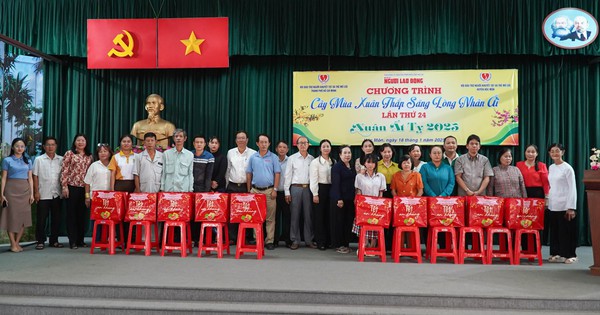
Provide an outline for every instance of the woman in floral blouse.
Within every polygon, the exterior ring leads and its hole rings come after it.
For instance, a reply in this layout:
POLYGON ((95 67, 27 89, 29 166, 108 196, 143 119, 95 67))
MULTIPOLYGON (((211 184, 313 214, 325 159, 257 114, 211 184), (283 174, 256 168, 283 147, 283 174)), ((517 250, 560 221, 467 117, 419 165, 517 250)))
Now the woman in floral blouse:
POLYGON ((88 211, 85 202, 85 187, 84 179, 88 168, 92 162, 92 156, 88 146, 88 142, 87 137, 83 134, 77 134, 74 138, 71 149, 64 154, 63 165, 61 177, 62 192, 67 201, 67 232, 71 249, 76 249, 80 246, 87 247, 84 240, 86 225, 85 215, 88 211))

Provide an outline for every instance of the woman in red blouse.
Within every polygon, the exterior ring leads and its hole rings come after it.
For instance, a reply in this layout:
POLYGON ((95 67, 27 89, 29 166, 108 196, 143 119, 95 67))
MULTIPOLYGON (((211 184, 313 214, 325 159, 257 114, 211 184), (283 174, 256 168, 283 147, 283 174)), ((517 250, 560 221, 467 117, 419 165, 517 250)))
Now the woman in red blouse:
MULTIPOLYGON (((525 154, 526 160, 517 162, 516 166, 522 174, 528 198, 538 198, 545 199, 549 192, 548 171, 546 164, 539 161, 538 158, 538 146, 531 144, 526 147, 525 154)), ((544 218, 544 230, 542 233, 542 243, 547 245, 548 235, 548 211, 547 208, 544 218)))
POLYGON ((63 163, 61 177, 62 193, 67 202, 67 232, 71 249, 76 249, 80 246, 87 247, 84 240, 86 225, 86 218, 87 208, 85 202, 85 187, 84 178, 88 168, 92 162, 92 156, 88 146, 88 142, 87 137, 83 134, 77 134, 74 138, 71 149, 65 153, 63 163))

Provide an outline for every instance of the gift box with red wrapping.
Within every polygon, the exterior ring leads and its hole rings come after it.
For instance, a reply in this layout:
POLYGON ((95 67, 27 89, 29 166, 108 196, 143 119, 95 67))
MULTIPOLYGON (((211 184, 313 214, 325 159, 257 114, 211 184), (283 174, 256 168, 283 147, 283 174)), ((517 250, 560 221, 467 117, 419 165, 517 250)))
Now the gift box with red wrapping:
POLYGON ((544 199, 530 198, 508 198, 504 201, 506 226, 510 229, 525 229, 544 230, 544 217, 545 203, 544 199))
POLYGON ((464 204, 465 202, 463 197, 430 197, 428 200, 428 225, 432 227, 441 226, 461 227, 464 226, 464 214, 465 210, 464 204))
POLYGON ((503 209, 504 199, 499 197, 475 196, 466 197, 468 218, 467 225, 473 227, 502 227, 504 218, 504 207, 503 209))
POLYGON ((127 197, 128 192, 110 191, 92 191, 90 220, 106 220, 121 221, 125 213, 127 197))
POLYGON ((232 193, 230 196, 230 223, 262 223, 265 221, 266 213, 266 195, 262 194, 236 193, 232 193))
POLYGON ((145 221, 156 222, 157 218, 156 212, 157 204, 157 193, 131 193, 129 196, 127 206, 128 204, 127 211, 125 217, 125 221, 145 221))
POLYGON ((392 199, 388 198, 384 198, 361 195, 356 195, 355 202, 356 224, 360 226, 365 225, 374 225, 386 227, 390 226, 392 203, 392 199))
POLYGON ((393 199, 393 226, 397 227, 404 226, 427 227, 427 197, 407 197, 395 196, 393 199))
POLYGON ((210 222, 227 223, 229 216, 229 195, 226 193, 195 193, 195 221, 210 222))
POLYGON ((169 221, 188 222, 191 220, 194 197, 193 193, 183 192, 159 192, 157 198, 158 196, 158 221, 169 221))

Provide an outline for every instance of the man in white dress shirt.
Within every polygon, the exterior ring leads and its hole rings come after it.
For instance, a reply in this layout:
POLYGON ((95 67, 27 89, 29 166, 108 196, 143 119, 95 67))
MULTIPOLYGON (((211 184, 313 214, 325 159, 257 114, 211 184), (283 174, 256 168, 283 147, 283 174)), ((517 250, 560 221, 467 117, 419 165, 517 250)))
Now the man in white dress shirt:
POLYGON ((306 137, 300 137, 297 141, 298 152, 289 157, 285 174, 285 194, 286 202, 290 204, 291 219, 290 232, 290 238, 292 242, 290 248, 294 250, 298 249, 301 241, 300 228, 300 216, 302 213, 304 220, 304 241, 307 246, 313 248, 318 248, 313 242, 313 237, 311 211, 312 205, 312 196, 309 185, 309 167, 314 157, 308 153, 309 142, 306 137))
POLYGON ((61 192, 60 177, 63 161, 63 157, 56 154, 57 142, 54 137, 46 137, 43 142, 44 154, 35 159, 33 171, 33 178, 34 198, 38 205, 37 212, 36 235, 37 244, 35 248, 39 250, 44 249, 46 238, 46 222, 50 214, 50 220, 51 232, 48 246, 60 248, 64 246, 58 242, 61 214, 61 192))
MULTIPOLYGON (((242 130, 236 132, 236 147, 229 150, 227 154, 227 168, 225 176, 227 187, 226 191, 229 193, 248 193, 246 169, 250 158, 256 151, 248 147, 248 135, 246 131, 242 130)), ((238 224, 230 224, 229 229, 230 243, 235 243, 237 236, 238 224)), ((250 234, 246 235, 247 239, 252 239, 250 230, 248 230, 250 234)))

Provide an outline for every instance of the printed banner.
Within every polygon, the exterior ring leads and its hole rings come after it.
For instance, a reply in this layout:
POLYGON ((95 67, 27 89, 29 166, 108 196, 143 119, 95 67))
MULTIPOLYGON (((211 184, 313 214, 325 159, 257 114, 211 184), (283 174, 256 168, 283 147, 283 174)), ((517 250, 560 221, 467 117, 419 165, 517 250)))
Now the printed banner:
POLYGON ((376 144, 409 145, 414 143, 422 145, 442 144, 443 138, 449 135, 455 136, 459 144, 464 144, 469 134, 478 134, 483 145, 518 145, 518 74, 516 69, 502 70, 396 71, 354 71, 294 72, 293 93, 293 142, 305 135, 313 145, 326 138, 336 145, 344 144, 359 145, 366 138, 372 139, 376 144))
POLYGON ((136 69, 145 68, 156 68, 157 50, 156 19, 87 19, 87 65, 88 69, 115 69, 132 68, 136 69))

